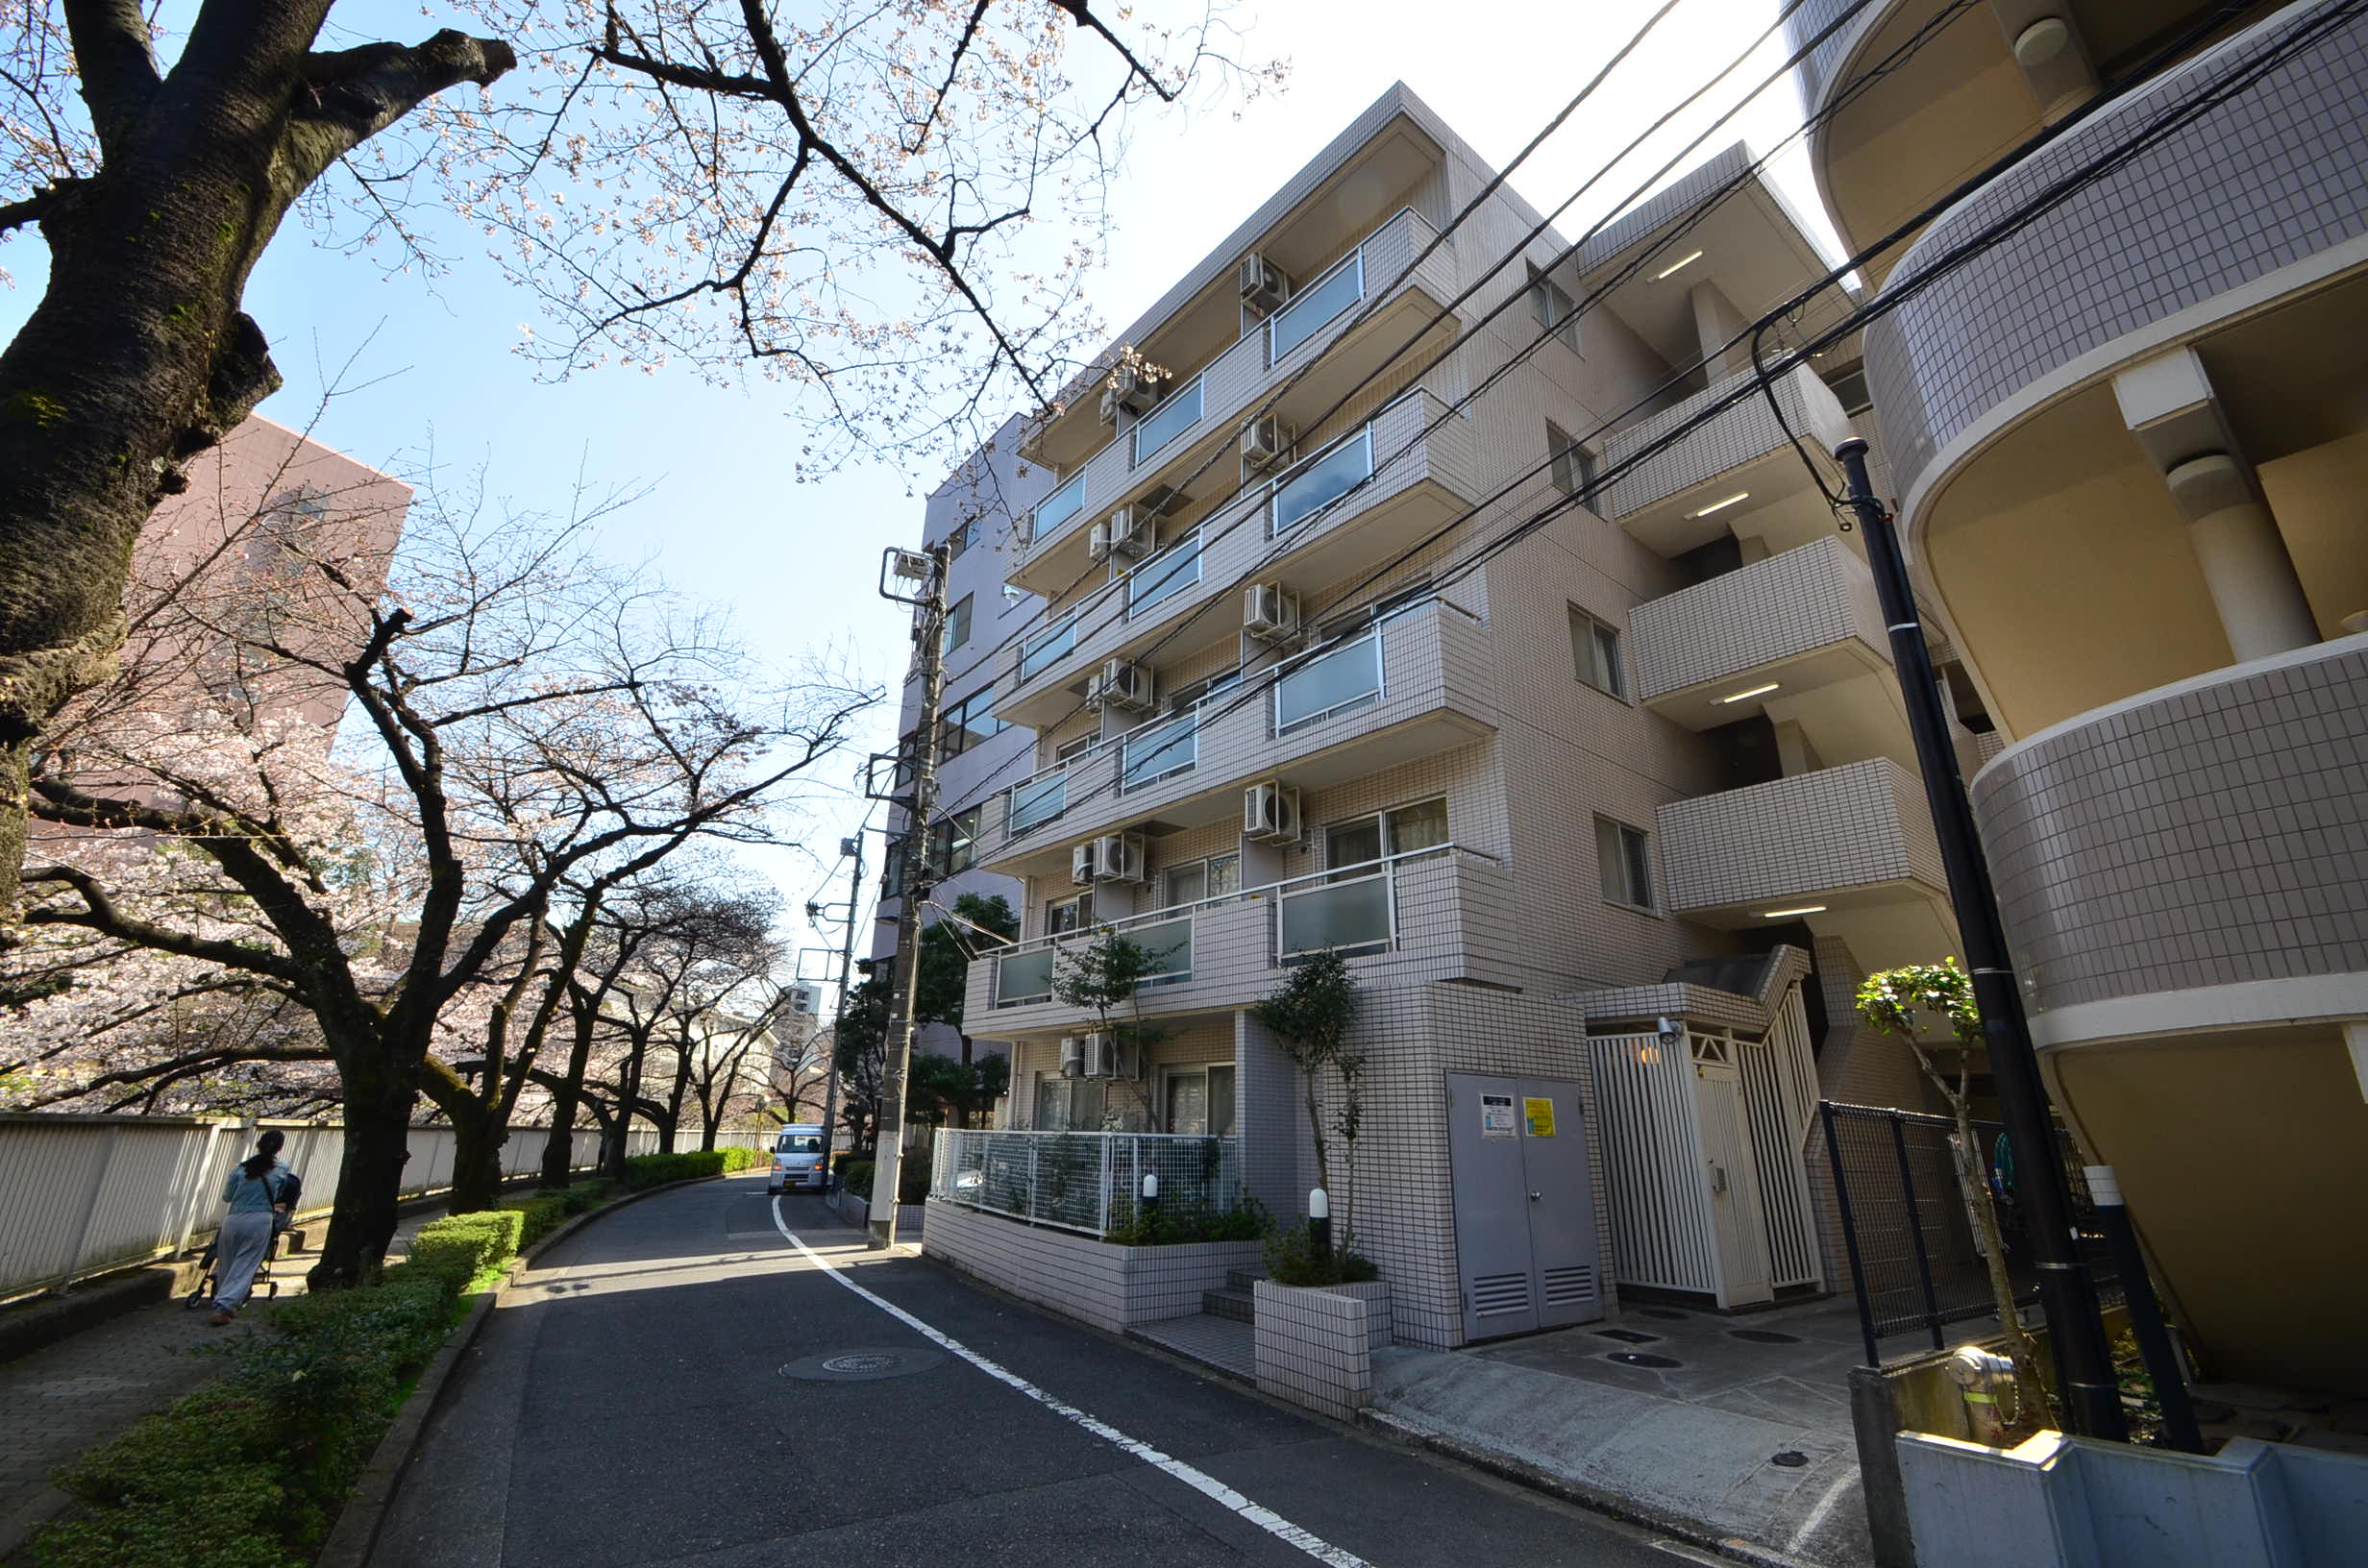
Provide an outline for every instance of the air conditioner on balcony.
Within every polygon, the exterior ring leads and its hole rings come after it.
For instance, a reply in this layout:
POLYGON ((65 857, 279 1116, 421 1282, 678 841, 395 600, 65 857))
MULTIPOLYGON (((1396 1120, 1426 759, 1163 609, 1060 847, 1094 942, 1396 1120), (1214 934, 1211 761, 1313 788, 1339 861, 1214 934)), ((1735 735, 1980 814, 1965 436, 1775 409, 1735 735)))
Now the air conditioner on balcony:
POLYGON ((1103 522, 1096 525, 1092 541, 1094 559, 1115 556, 1139 559, 1153 549, 1157 538, 1156 514, 1139 504, 1119 507, 1103 522))
POLYGON ((1297 597, 1277 583, 1270 581, 1251 585, 1245 589, 1244 629, 1250 636, 1271 642, 1285 642, 1295 638, 1301 625, 1297 597))
POLYGON ((1115 368, 1110 392, 1117 405, 1139 415, 1156 405, 1161 396, 1155 383, 1146 375, 1131 365, 1121 365, 1115 368))
POLYGON ((1244 257, 1239 270, 1240 294, 1244 302, 1262 314, 1270 313, 1283 303, 1287 296, 1287 280, 1282 272, 1260 255, 1253 253, 1244 257))
POLYGON ((1065 1078, 1074 1078, 1088 1075, 1087 1046, 1090 1041, 1099 1036, 1061 1037, 1060 1041, 1060 1075, 1065 1078))
POLYGON ((1142 1075, 1142 1049, 1137 1043, 1118 1040, 1111 1033, 1096 1032, 1085 1037, 1086 1076, 1091 1078, 1128 1081, 1139 1080, 1142 1075))
POLYGON ((1086 698, 1087 704, 1098 710, 1113 709, 1132 711, 1148 711, 1154 705, 1155 676, 1149 668, 1122 658, 1114 658, 1105 662, 1100 671, 1089 677, 1086 698))
POLYGON ((1093 844, 1089 842, 1072 846, 1072 882, 1073 886, 1089 886, 1094 880, 1095 860, 1093 844))
POLYGON ((1240 455, 1245 465, 1252 472, 1263 472, 1274 465, 1289 448, 1292 432, 1274 417, 1269 416, 1253 421, 1242 429, 1239 445, 1240 455))
POLYGON ((1147 880, 1146 840, 1138 832, 1104 835, 1093 842, 1094 874, 1097 880, 1141 883, 1147 880))
POLYGON ((1283 785, 1278 781, 1268 781, 1247 787, 1244 798, 1244 833, 1254 840, 1276 843, 1296 843, 1300 834, 1300 792, 1295 787, 1283 785))
POLYGON ((1106 425, 1116 425, 1120 403, 1115 388, 1105 388, 1100 395, 1098 404, 1098 412, 1100 423, 1106 425))

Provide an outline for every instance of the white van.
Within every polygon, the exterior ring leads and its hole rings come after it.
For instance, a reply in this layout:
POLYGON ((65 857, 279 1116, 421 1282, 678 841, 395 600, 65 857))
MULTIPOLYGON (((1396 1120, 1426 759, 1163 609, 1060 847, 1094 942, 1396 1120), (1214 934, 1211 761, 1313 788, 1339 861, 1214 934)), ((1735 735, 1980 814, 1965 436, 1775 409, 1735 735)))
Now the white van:
POLYGON ((827 1185, 826 1141, 821 1125, 792 1125, 781 1128, 777 1138, 768 1186, 768 1193, 778 1194, 788 1190, 824 1191, 827 1185))

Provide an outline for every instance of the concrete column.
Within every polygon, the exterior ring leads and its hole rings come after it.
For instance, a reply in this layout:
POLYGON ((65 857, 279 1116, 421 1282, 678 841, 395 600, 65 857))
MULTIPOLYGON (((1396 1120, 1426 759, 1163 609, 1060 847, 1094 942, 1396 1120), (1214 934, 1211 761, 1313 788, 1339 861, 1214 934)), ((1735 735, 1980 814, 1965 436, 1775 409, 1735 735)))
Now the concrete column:
POLYGON ((2193 457, 2169 470, 2164 480, 2188 522, 2189 536, 2235 658, 2242 663, 2319 642, 2316 621, 2278 527, 2244 466, 2224 452, 2193 457))
POLYGON ((1708 375, 1713 381, 1747 371, 1751 366, 1748 341, 1726 346, 1751 325, 1714 282, 1697 282, 1689 292, 1697 331, 1700 353, 1708 362, 1708 375))

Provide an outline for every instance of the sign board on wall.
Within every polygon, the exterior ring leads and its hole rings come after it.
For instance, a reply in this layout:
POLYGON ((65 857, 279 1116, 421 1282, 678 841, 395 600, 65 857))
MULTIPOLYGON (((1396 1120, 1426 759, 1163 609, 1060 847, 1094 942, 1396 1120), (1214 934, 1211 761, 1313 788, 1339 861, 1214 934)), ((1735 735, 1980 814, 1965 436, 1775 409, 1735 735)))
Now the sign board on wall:
POLYGON ((1482 1137, 1488 1139, 1514 1139, 1517 1135, 1513 1095, 1484 1093, 1479 1096, 1482 1113, 1482 1137))
POLYGON ((1528 1133, 1531 1138, 1551 1138, 1555 1136, 1555 1105, 1551 1097, 1524 1097, 1523 1105, 1528 1133))

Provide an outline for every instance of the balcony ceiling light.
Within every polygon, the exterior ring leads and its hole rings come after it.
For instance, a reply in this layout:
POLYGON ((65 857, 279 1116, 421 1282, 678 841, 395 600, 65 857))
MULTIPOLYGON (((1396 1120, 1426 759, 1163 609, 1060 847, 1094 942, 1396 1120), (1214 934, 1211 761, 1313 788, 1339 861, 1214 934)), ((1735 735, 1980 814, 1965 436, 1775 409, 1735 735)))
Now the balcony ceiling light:
POLYGON ((2026 70, 2035 70, 2053 61, 2063 53, 2072 37, 2067 23, 2060 16, 2045 16, 2026 27, 2013 40, 2012 51, 2017 62, 2026 70))
POLYGON ((1705 251, 1698 249, 1655 275, 1654 281, 1664 281, 1702 257, 1705 251))
POLYGON ((1705 517, 1749 499, 1751 493, 1747 491, 1736 493, 1698 509, 1687 515, 1687 520, 1696 520, 1705 517))
POLYGON ((1713 699, 1718 704, 1730 704, 1776 691, 1780 689, 1781 683, 1772 681, 1748 689, 1713 699))
POLYGON ((1828 906, 1822 905, 1805 906, 1789 909, 1762 912, 1761 919, 1778 919, 1824 912, 1828 906))

